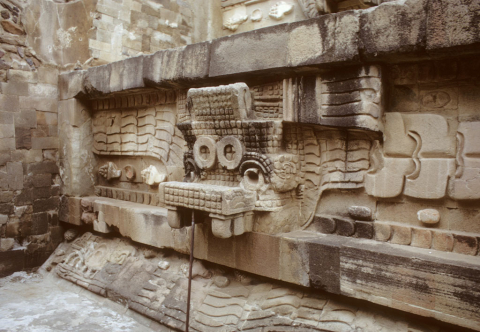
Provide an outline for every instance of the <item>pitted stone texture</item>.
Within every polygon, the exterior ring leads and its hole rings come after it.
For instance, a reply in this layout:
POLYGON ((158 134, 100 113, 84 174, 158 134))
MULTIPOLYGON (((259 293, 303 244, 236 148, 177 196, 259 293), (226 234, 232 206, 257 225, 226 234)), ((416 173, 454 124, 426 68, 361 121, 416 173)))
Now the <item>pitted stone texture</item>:
POLYGON ((440 220, 440 214, 438 210, 432 209, 425 209, 417 212, 418 220, 423 223, 428 224, 437 224, 440 220))
POLYGON ((362 206, 351 206, 348 211, 349 214, 352 219, 357 220, 365 221, 369 221, 373 220, 372 212, 370 208, 362 206))

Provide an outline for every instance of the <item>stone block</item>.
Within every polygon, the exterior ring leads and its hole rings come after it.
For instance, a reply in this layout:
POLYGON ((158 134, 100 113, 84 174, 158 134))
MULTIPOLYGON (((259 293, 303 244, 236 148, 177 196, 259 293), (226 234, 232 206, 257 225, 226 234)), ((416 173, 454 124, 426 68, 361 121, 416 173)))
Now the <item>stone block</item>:
POLYGON ((453 252, 462 254, 471 255, 476 255, 478 250, 478 241, 476 237, 472 236, 456 234, 454 234, 454 239, 453 252))
POLYGON ((1 226, 7 223, 8 219, 8 215, 1 214, 0 217, 0 226, 1 226))
POLYGON ((105 94, 111 93, 111 87, 110 82, 112 66, 110 65, 103 65, 90 68, 86 71, 84 82, 84 87, 87 93, 91 96, 101 96, 105 94))
POLYGON ((52 161, 44 161, 42 162, 31 163, 27 165, 27 173, 29 174, 31 173, 35 175, 36 174, 43 174, 48 173, 53 174, 57 174, 60 172, 56 163, 52 161))
POLYGON ((23 189, 23 184, 24 180, 23 175, 23 167, 21 162, 10 162, 6 165, 8 177, 8 185, 11 190, 19 190, 23 189))
POLYGON ((341 248, 348 238, 342 237, 333 236, 329 237, 323 237, 309 242, 308 247, 310 278, 310 282, 311 286, 328 292, 336 293, 340 293, 340 270, 341 248))
MULTIPOLYGON (((282 24, 243 34, 234 35, 213 40, 209 68, 209 77, 218 77, 241 73, 256 72, 268 69, 274 71, 281 67, 284 73, 287 66, 288 46, 289 34, 288 25, 282 24)), ((312 46, 311 51, 315 51, 315 46, 312 46)))
POLYGON ((10 237, 12 238, 17 237, 21 235, 20 230, 21 226, 21 222, 17 221, 11 222, 13 221, 11 221, 7 223, 7 224, 5 233, 6 237, 10 237))
POLYGON ((8 82, 4 82, 0 83, 1 90, 2 94, 10 95, 23 96, 28 96, 29 94, 29 84, 26 82, 15 81, 12 81, 8 82))
POLYGON ((0 95, 0 110, 2 111, 11 112, 15 112, 19 110, 19 97, 14 95, 7 95, 4 94, 0 95))
POLYGON ((84 88, 84 82, 87 71, 85 69, 80 71, 70 71, 72 72, 62 74, 58 76, 59 92, 59 99, 64 100, 74 98, 85 93, 84 88))
POLYGON ((52 226, 58 226, 58 212, 54 211, 48 211, 47 214, 47 220, 49 225, 52 226))
POLYGON ((315 230, 321 233, 326 234, 331 234, 335 232, 336 228, 336 222, 332 217, 324 215, 316 215, 313 220, 313 224, 315 228, 315 230))
POLYGON ((16 143, 15 138, 0 138, 0 151, 13 150, 15 150, 16 146, 16 143))
POLYGON ((38 199, 49 198, 51 195, 51 187, 49 186, 47 187, 33 188, 33 198, 34 200, 38 199))
POLYGON ((279 271, 279 279, 288 282, 305 286, 310 286, 310 277, 307 271, 307 267, 309 266, 309 259, 307 242, 313 238, 316 238, 316 234, 308 237, 303 234, 288 233, 290 235, 280 238, 279 271))
POLYGON ((365 221, 369 221, 373 220, 372 210, 368 207, 360 206, 350 206, 348 210, 349 215, 352 219, 356 220, 365 221))
POLYGON ((143 66, 144 56, 137 56, 122 61, 109 64, 110 68, 110 91, 113 92, 121 91, 136 88, 140 88, 144 87, 143 78, 143 66))
POLYGON ((13 193, 13 191, 0 191, 0 203, 7 203, 12 201, 14 196, 13 193))
POLYGON ((433 231, 433 236, 432 249, 443 251, 452 251, 453 249, 454 243, 454 239, 452 234, 444 232, 438 231, 433 231))
POLYGON ((38 75, 38 81, 41 83, 45 83, 47 84, 58 85, 59 71, 58 69, 54 67, 50 67, 42 66, 37 69, 38 75))
POLYGON ((35 96, 20 96, 19 99, 19 106, 20 110, 33 110, 52 113, 57 113, 57 102, 58 104, 57 98, 33 97, 35 96))
POLYGON ((346 219, 346 218, 333 217, 333 218, 336 222, 336 234, 343 236, 352 236, 355 232, 355 225, 354 221, 346 219))
POLYGON ((3 138, 11 138, 15 137, 15 129, 12 125, 8 124, 0 124, 0 139, 3 138))
POLYGON ((0 111, 0 124, 13 124, 14 122, 14 113, 12 113, 9 111, 0 111))
POLYGON ((58 149, 59 147, 59 141, 58 137, 33 137, 32 140, 32 148, 35 149, 58 149))
MULTIPOLYGON (((278 279, 280 271, 279 260, 279 251, 280 241, 278 237, 266 234, 258 233, 252 234, 254 233, 246 233, 239 237, 235 237, 233 255, 234 253, 234 267, 231 261, 227 265, 237 268, 241 270, 253 273, 259 273, 268 277, 278 279)), ((212 255, 213 243, 218 240, 214 238, 209 241, 208 254, 208 260, 212 255)), ((228 258, 229 254, 224 254, 224 258, 228 258)), ((222 241, 228 242, 230 240, 227 239, 222 241)), ((226 249, 230 246, 225 243, 227 245, 226 249)))
POLYGON ((47 233, 49 229, 47 212, 43 212, 39 213, 33 213, 31 222, 23 223, 22 226, 21 230, 22 236, 35 235, 39 235, 47 233))
POLYGON ((432 232, 428 229, 416 228, 412 228, 412 237, 411 246, 422 248, 430 248, 432 244, 432 232))
POLYGON ((20 193, 16 195, 14 201, 15 205, 20 206, 31 204, 32 204, 33 200, 33 189, 31 188, 24 188, 20 193))
POLYGON ((143 75, 144 79, 148 82, 156 84, 164 84, 170 81, 174 81, 178 80, 178 74, 177 70, 180 70, 184 47, 180 48, 170 49, 160 51, 145 57, 143 69, 144 70, 143 75))
POLYGON ((75 225, 82 225, 81 216, 82 212, 81 205, 81 198, 61 196, 59 203, 59 220, 65 222, 75 225))
POLYGON ((42 150, 35 150, 29 149, 31 150, 20 150, 12 151, 11 154, 11 160, 17 162, 22 162, 24 165, 27 164, 39 162, 43 161, 42 150))
POLYGON ((36 112, 37 116, 37 125, 56 125, 58 124, 57 119, 58 121, 58 117, 56 113, 42 112, 38 111, 36 112))
POLYGON ((13 273, 13 272, 20 271, 24 269, 25 257, 25 250, 11 250, 4 252, 0 252, 0 277, 4 277, 13 273))
POLYGON ((32 144, 31 129, 27 128, 19 127, 15 127, 15 137, 16 149, 30 149, 32 148, 32 144))
POLYGON ((185 81, 203 79, 208 77, 208 72, 210 57, 211 41, 206 42, 191 44, 186 46, 182 53, 182 66, 178 66, 181 70, 181 74, 179 74, 181 80, 187 80, 185 81))
POLYGON ((379 304, 411 312, 415 308, 414 313, 423 316, 434 316, 438 319, 454 324, 477 329, 479 322, 477 313, 480 307, 478 300, 480 295, 479 282, 480 273, 478 264, 472 258, 468 260, 458 259, 458 255, 418 248, 393 246, 387 244, 379 245, 366 240, 346 242, 341 251, 341 274, 340 279, 342 295, 357 297, 379 304))
POLYGON ((355 222, 355 227, 356 235, 358 238, 371 239, 374 237, 374 224, 370 222, 358 221, 355 222))
POLYGON ((438 210, 432 209, 425 209, 417 212, 417 216, 419 221, 426 224, 435 224, 439 222, 440 220, 440 214, 438 210))
POLYGON ((390 225, 381 223, 374 223, 375 237, 375 239, 379 241, 386 242, 391 238, 392 230, 390 225))
POLYGON ((363 12, 361 13, 359 35, 362 54, 369 59, 388 58, 395 58, 399 53, 403 53, 407 55, 417 54, 422 55, 424 51, 426 39, 426 6, 428 1, 422 0, 407 0, 403 2, 390 2, 363 12), (408 31, 403 27, 409 26, 408 31))
POLYGON ((7 162, 11 161, 11 156, 10 151, 6 150, 8 151, 0 151, 0 166, 5 166, 7 162))
POLYGON ((0 238, 0 252, 4 252, 10 250, 14 247, 15 241, 13 238, 0 238))
POLYGON ((15 125, 16 129, 17 127, 28 128, 36 128, 37 124, 37 118, 36 111, 34 110, 21 110, 21 111, 14 113, 15 125))
POLYGON ((42 187, 50 187, 52 184, 52 175, 49 173, 45 174, 37 174, 33 175, 33 186, 37 188, 42 187))
POLYGON ((54 210, 58 208, 59 204, 59 197, 49 197, 51 198, 42 199, 38 199, 33 202, 33 211, 36 212, 45 212, 49 210, 54 210))
POLYGON ((478 44, 480 41, 480 27, 474 22, 478 22, 480 15, 477 1, 461 0, 440 0, 438 1, 428 2, 427 18, 428 22, 426 29, 427 34, 426 49, 432 54, 444 53, 449 52, 453 47, 457 50, 467 50, 478 49, 478 44))
POLYGON ((412 238, 412 234, 411 227, 407 226, 393 225, 391 225, 392 231, 392 236, 390 240, 391 243, 396 244, 406 245, 410 245, 412 238))

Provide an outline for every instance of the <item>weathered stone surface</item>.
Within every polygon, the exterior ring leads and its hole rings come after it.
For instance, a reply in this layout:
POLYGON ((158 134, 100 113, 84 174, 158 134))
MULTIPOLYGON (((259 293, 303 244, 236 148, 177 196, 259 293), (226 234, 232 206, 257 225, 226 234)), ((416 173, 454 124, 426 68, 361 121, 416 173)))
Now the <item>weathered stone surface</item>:
POLYGON ((427 21, 428 19, 426 49, 431 53, 443 53, 452 48, 463 48, 470 50, 478 47, 479 41, 480 43, 478 26, 473 23, 477 21, 479 16, 478 11, 479 7, 478 3, 464 0, 453 0, 455 1, 439 0, 441 1, 429 2, 427 9, 427 21), (459 17, 463 17, 461 21, 458 20, 459 17))
POLYGON ((362 206, 351 206, 348 211, 349 214, 352 219, 357 220, 365 221, 369 221, 373 220, 372 212, 370 208, 362 206))
POLYGON ((476 237, 474 236, 455 234, 454 239, 453 252, 462 254, 471 255, 476 255, 478 250, 478 241, 476 237))
POLYGON ((392 231, 392 236, 390 240, 391 243, 396 244, 410 245, 412 239, 411 228, 407 226, 393 225, 391 225, 392 231))
POLYGON ((429 229, 412 228, 412 237, 411 246, 422 248, 430 248, 432 244, 432 233, 429 229))
POLYGON ((454 240, 453 235, 445 232, 438 231, 434 231, 433 233, 433 237, 432 248, 437 250, 444 251, 452 251, 454 244, 454 240))
POLYGON ((355 223, 354 221, 343 218, 333 217, 336 222, 337 227, 336 228, 336 234, 343 236, 352 236, 355 232, 355 223))
POLYGON ((313 222, 316 230, 321 233, 327 234, 331 234, 335 232, 336 228, 336 222, 333 217, 321 215, 319 216, 315 216, 313 222))
POLYGON ((437 210, 433 209, 424 209, 426 210, 421 210, 417 212, 418 220, 423 223, 428 224, 435 224, 439 222, 440 220, 440 214, 437 210))
POLYGON ((10 251, 0 252, 0 277, 3 277, 12 274, 13 272, 20 271, 24 269, 25 259, 25 250, 8 250, 10 251))
POLYGON ((374 232, 374 224, 369 222, 357 221, 355 223, 355 233, 358 238, 370 239, 374 238, 375 233, 374 232))
POLYGON ((379 251, 377 245, 369 245, 365 242, 350 242, 342 249, 341 270, 341 290, 344 295, 353 296, 360 293, 362 298, 384 305, 390 305, 399 309, 411 311, 421 315, 434 315, 436 318, 467 327, 478 329, 479 323, 476 317, 476 310, 470 310, 478 305, 478 273, 473 271, 478 270, 477 258, 470 260, 459 260, 457 255, 444 253, 433 254, 432 250, 404 247, 397 247, 379 251), (459 310, 456 316, 448 316, 448 307, 459 310), (429 287, 424 287, 420 290, 417 286, 420 281, 429 287))
POLYGON ((389 240, 390 239, 392 234, 392 230, 391 226, 387 224, 375 223, 374 225, 375 235, 375 239, 381 241, 385 242, 389 240))

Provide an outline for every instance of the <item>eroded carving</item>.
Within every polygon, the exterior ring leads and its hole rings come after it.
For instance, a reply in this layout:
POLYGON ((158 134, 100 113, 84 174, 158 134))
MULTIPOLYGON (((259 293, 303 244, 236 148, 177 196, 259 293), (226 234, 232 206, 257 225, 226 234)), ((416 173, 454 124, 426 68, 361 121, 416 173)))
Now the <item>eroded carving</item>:
POLYGON ((141 171, 141 175, 144 182, 149 185, 152 186, 156 186, 165 181, 166 181, 166 175, 159 172, 155 166, 151 165, 145 169, 141 171))
POLYGON ((99 170, 99 174, 103 177, 108 181, 112 181, 111 180, 120 178, 122 171, 117 168, 116 164, 112 162, 108 162, 107 164, 100 167, 99 170))

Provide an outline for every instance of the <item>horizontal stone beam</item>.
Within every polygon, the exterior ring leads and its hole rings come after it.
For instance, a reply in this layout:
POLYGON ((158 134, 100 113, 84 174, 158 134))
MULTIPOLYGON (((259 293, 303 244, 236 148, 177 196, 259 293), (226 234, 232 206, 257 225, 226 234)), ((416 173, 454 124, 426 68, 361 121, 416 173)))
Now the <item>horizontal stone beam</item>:
POLYGON ((272 75, 278 78, 335 67, 363 63, 390 63, 475 54, 480 54, 480 28, 477 23, 480 18, 477 2, 468 0, 406 0, 387 2, 367 10, 336 13, 298 22, 278 25, 173 49, 159 51, 151 55, 142 55, 106 65, 60 75, 60 99, 79 97, 93 98, 121 91, 148 87, 183 88, 222 84, 226 82, 254 80, 272 75))
MULTIPOLYGON (((396 245, 374 241, 300 231, 277 236, 261 233, 248 233, 228 239, 215 238, 208 223, 198 223, 195 232, 195 245, 194 252, 196 258, 270 278, 308 287, 318 288, 329 292, 366 300, 382 305, 474 329, 480 330, 480 257, 396 245)), ((173 229, 168 226, 166 209, 107 198, 89 197, 83 199, 92 202, 94 209, 108 226, 115 226, 121 234, 137 242, 160 248, 170 248, 185 254, 189 253, 191 227, 173 229)), ((79 202, 81 198, 70 198, 79 202)))

